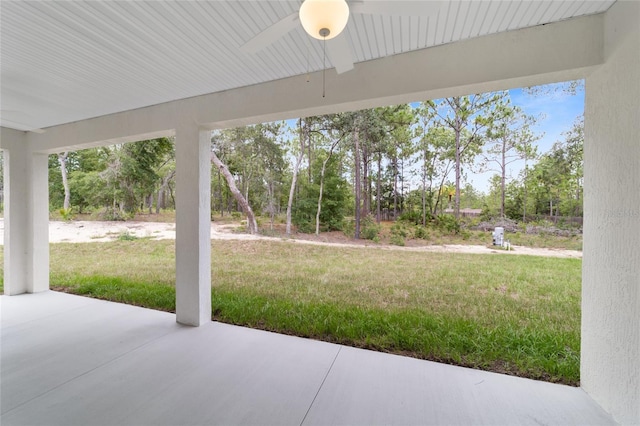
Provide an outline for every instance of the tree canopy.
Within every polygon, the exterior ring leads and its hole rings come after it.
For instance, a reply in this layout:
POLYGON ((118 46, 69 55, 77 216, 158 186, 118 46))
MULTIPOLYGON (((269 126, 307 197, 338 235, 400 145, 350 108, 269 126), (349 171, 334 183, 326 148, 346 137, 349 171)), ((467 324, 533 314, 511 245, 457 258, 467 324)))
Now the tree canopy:
MULTIPOLYGON (((536 117, 528 115, 511 101, 509 92, 495 92, 300 119, 296 121, 268 123, 212 132, 212 160, 216 157, 220 164, 212 164, 211 209, 218 214, 247 214, 247 206, 258 216, 268 217, 270 225, 289 209, 292 223, 300 231, 309 232, 341 229, 350 216, 354 221, 357 238, 361 221, 377 222, 410 216, 423 225, 437 215, 449 212, 457 216, 462 208, 482 208, 485 215, 508 217, 519 220, 542 216, 581 216, 583 192, 583 118, 578 116, 548 152, 538 152, 537 142, 542 135, 535 132, 536 117), (482 170, 497 173, 484 194, 469 184, 467 175, 482 170)), ((52 155, 49 162, 50 202, 51 210, 64 209, 66 197, 74 213, 95 213, 106 219, 125 219, 142 210, 151 213, 174 208, 175 176, 174 139, 161 138, 144 141, 52 155)))

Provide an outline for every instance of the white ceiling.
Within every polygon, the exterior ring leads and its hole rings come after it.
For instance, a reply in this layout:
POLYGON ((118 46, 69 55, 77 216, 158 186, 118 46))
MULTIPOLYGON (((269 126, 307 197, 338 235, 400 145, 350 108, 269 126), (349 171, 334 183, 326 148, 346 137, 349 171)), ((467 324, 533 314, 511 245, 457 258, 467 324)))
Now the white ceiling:
MULTIPOLYGON (((46 127, 180 99, 264 82, 322 69, 322 42, 311 38, 299 27, 271 46, 255 54, 246 54, 239 49, 241 45, 269 26, 298 9, 300 1, 4 1, 0 2, 1 33, 0 46, 0 116, 3 126, 23 130, 46 127)), ((527 1, 475 1, 444 1, 435 17, 388 17, 352 14, 345 32, 356 63, 489 34, 538 25, 606 11, 615 0, 527 1)))

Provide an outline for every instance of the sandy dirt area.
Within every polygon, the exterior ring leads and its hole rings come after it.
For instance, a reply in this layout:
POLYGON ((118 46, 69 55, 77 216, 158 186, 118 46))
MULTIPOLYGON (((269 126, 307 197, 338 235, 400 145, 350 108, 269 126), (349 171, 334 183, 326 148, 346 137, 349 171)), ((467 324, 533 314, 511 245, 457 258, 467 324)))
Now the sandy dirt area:
MULTIPOLYGON (((343 241, 337 242, 298 238, 280 238, 249 234, 238 232, 239 224, 222 224, 211 222, 211 238, 218 240, 262 240, 281 241, 290 243, 389 250, 397 250, 421 252, 467 253, 476 254, 500 254, 527 255, 568 258, 582 258, 582 252, 571 250, 535 248, 519 246, 513 246, 513 250, 509 251, 480 245, 435 245, 415 247, 404 247, 378 244, 364 241, 350 243, 343 241)), ((105 242, 117 240, 122 234, 127 234, 141 238, 148 238, 157 240, 166 239, 175 239, 175 224, 171 223, 151 222, 134 222, 74 221, 69 222, 51 221, 49 227, 49 242, 54 243, 62 243, 105 242)), ((4 220, 0 218, 0 242, 4 243, 4 220)))

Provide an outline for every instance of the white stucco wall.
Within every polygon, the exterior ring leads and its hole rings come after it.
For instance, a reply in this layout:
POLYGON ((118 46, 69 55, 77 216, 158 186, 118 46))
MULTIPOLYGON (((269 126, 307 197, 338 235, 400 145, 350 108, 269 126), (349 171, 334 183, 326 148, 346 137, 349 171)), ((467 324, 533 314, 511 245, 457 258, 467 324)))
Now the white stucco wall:
POLYGON ((24 132, 2 128, 0 132, 0 148, 4 150, 4 191, 5 199, 4 222, 5 229, 4 236, 4 293, 8 295, 46 291, 49 287, 48 204, 48 155, 33 153, 24 132))
POLYGON ((605 15, 605 63, 586 79, 585 129, 585 211, 583 277, 581 371, 581 386, 621 424, 640 424, 640 1, 618 1, 605 15))

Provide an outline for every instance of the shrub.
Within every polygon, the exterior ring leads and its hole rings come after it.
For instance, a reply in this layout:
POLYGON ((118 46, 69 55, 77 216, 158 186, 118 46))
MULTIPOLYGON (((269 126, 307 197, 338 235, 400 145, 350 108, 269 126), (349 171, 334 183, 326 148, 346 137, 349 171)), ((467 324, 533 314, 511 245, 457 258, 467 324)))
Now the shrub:
POLYGON ((390 238, 390 243, 393 245, 401 246, 405 246, 405 238, 398 234, 392 234, 390 238))
POLYGON ((393 224, 390 230, 392 236, 399 236, 403 238, 407 238, 407 232, 402 222, 398 221, 393 224))
POLYGON ((295 224, 298 232, 307 234, 314 233, 315 231, 315 224, 310 221, 299 221, 295 224))
POLYGON ((133 216, 125 212, 124 212, 117 208, 108 207, 102 212, 101 216, 102 220, 109 221, 125 221, 133 216))
POLYGON ((452 215, 448 215, 439 215, 436 220, 436 224, 438 228, 450 234, 458 234, 460 231, 460 224, 458 220, 452 215))
POLYGON ((73 218, 74 217, 73 213, 72 208, 67 209, 61 208, 59 211, 59 212, 61 216, 64 221, 71 221, 73 218))
POLYGON ((414 229, 414 238, 427 240, 429 237, 429 235, 426 227, 422 226, 416 226, 414 229))
MULTIPOLYGON (((370 214, 361 218, 360 225, 360 238, 377 242, 379 242, 379 235, 381 228, 370 214)), ((351 217, 343 219, 341 227, 344 234, 352 238, 355 236, 355 219, 351 217)))
POLYGON ((361 238, 369 240, 373 240, 377 238, 380 231, 380 227, 375 221, 371 215, 368 215, 362 218, 361 217, 360 236, 361 238))
MULTIPOLYGON (((408 222, 417 225, 422 224, 422 216, 420 211, 414 210, 409 210, 411 211, 406 211, 402 213, 399 217, 399 220, 402 221, 408 222)), ((429 217, 427 217, 428 221, 429 217)))
POLYGON ((468 229, 473 229, 477 227, 480 223, 481 221, 479 217, 464 217, 460 219, 462 227, 468 229))

